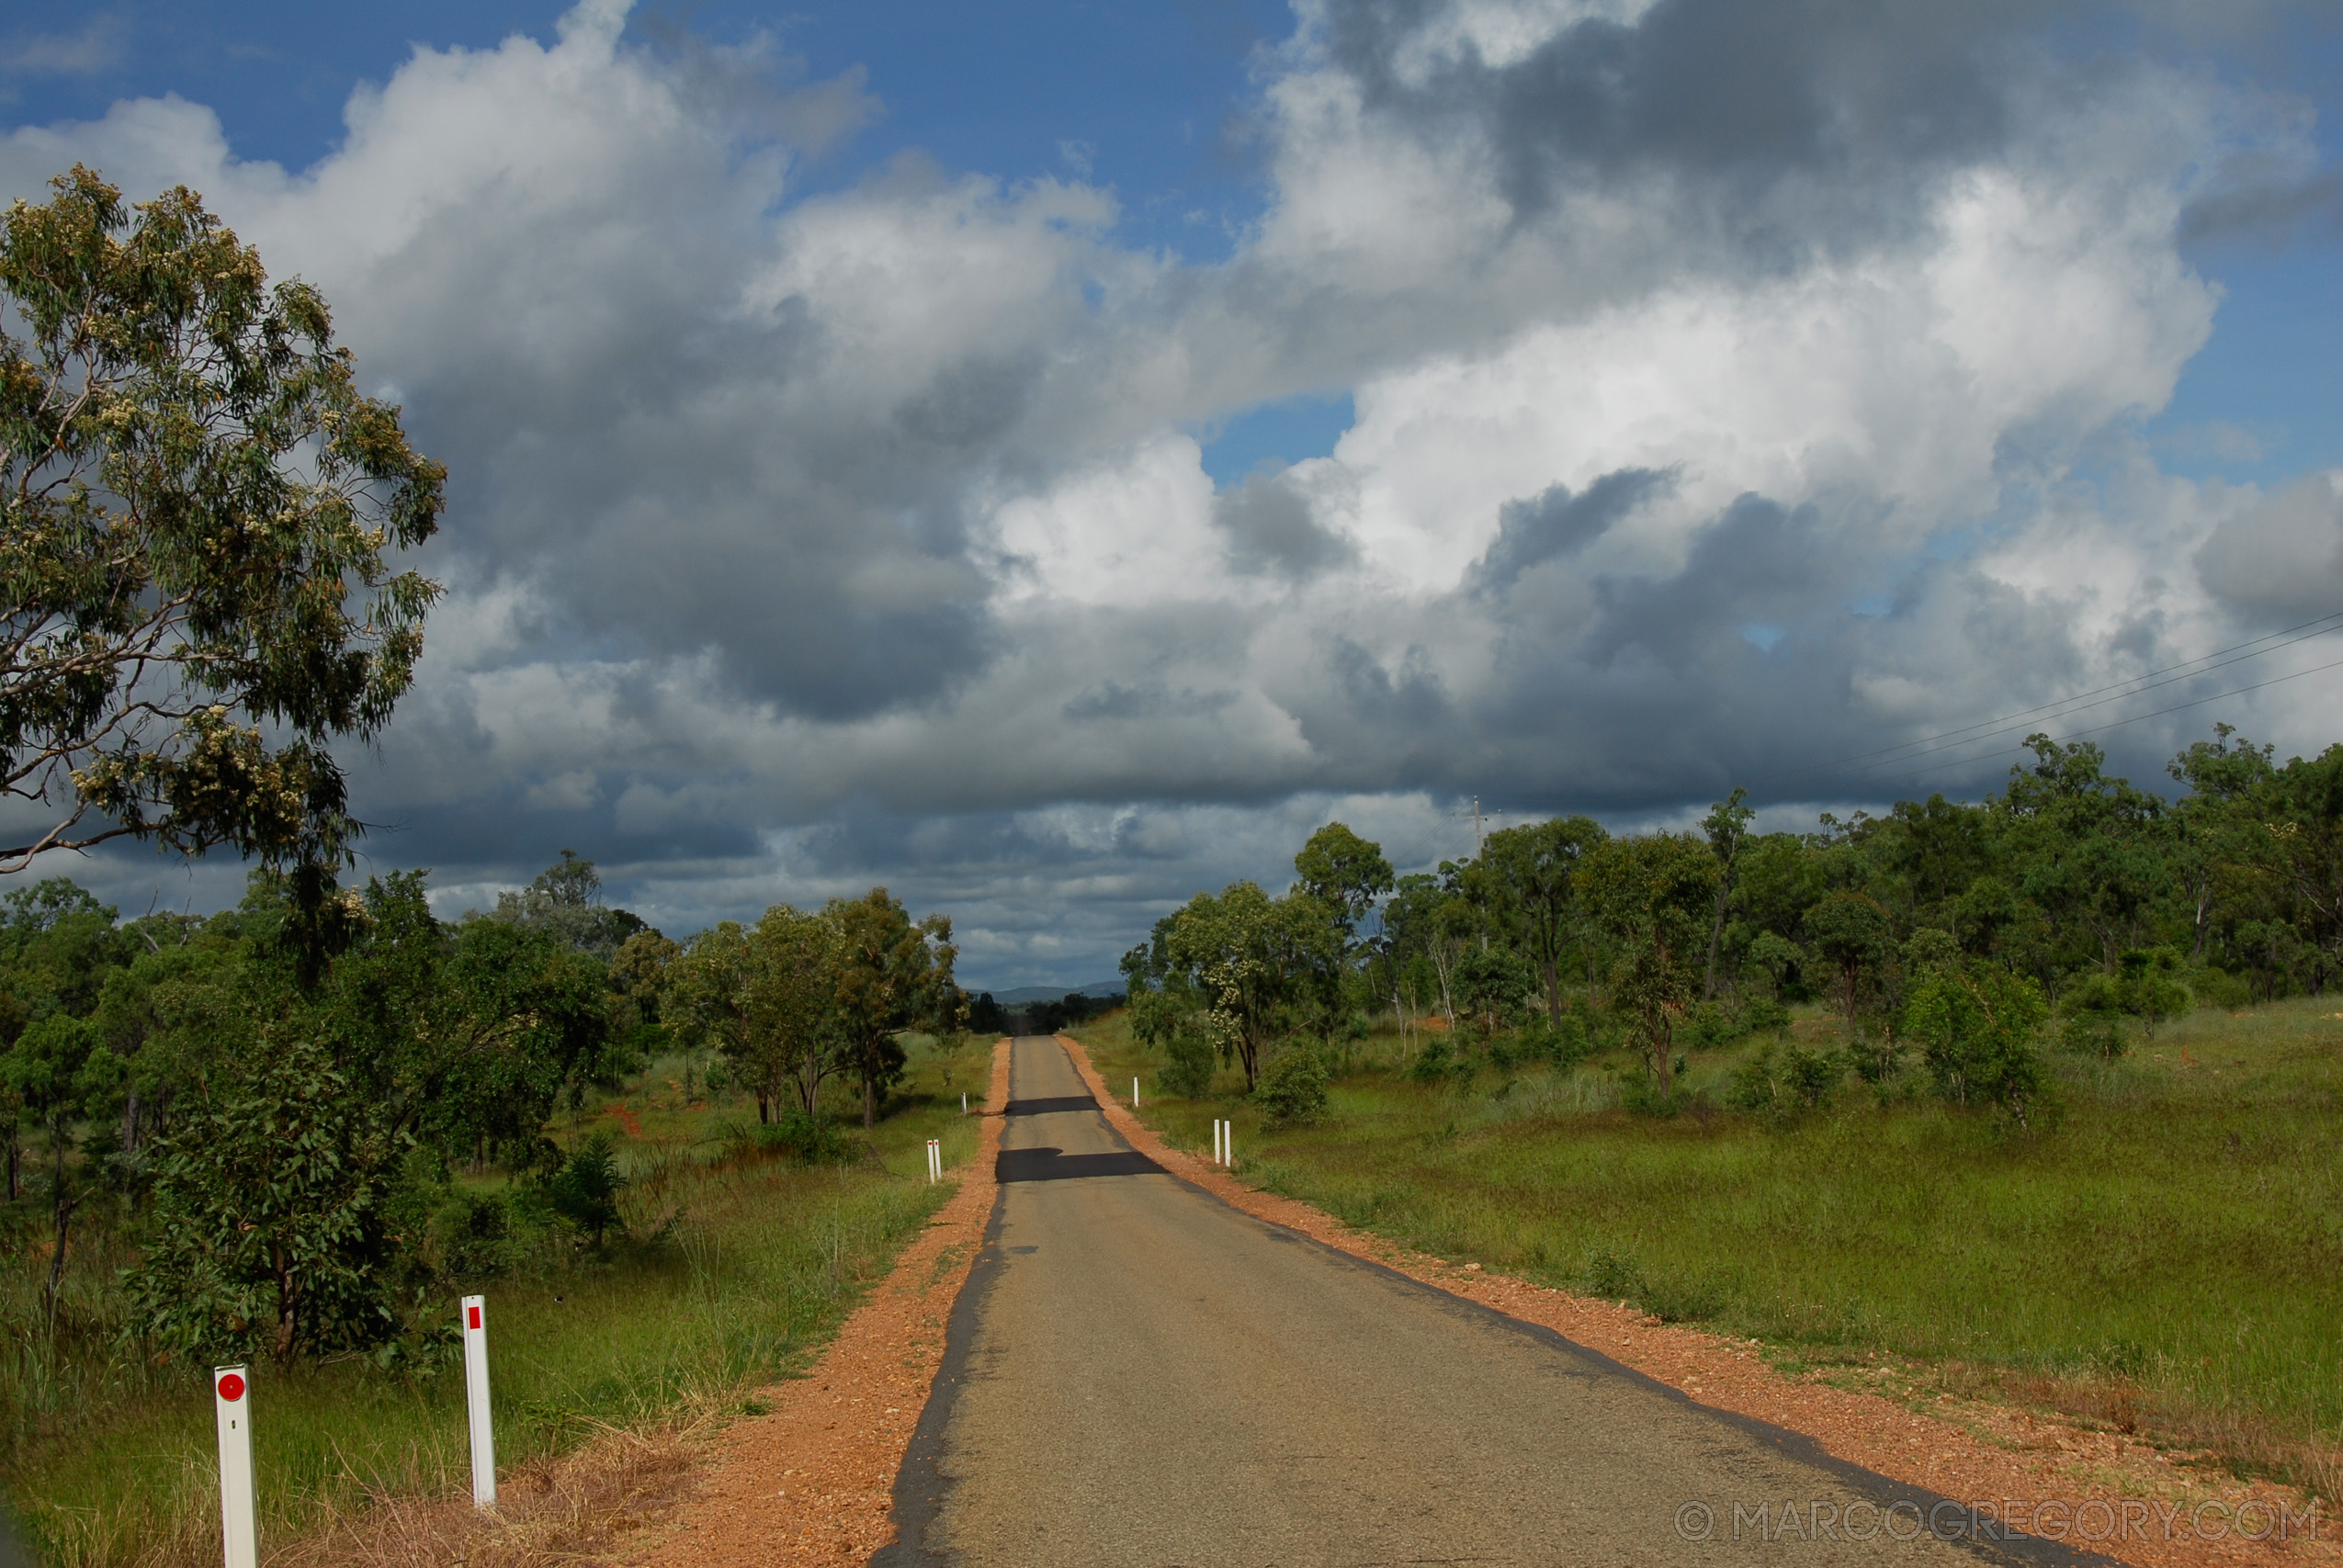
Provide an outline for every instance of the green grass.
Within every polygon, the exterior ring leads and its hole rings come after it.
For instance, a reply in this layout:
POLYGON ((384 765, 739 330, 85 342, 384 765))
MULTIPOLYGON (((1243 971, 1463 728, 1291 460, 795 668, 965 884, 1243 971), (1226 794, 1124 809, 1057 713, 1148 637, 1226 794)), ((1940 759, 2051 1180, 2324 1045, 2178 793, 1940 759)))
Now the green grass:
MULTIPOLYGON (((751 1389, 800 1369, 952 1188, 926 1184, 923 1142, 940 1135, 948 1166, 964 1166, 978 1151, 978 1122, 957 1116, 959 1088, 982 1089, 989 1040, 947 1055, 922 1041, 891 1112, 848 1163, 804 1168, 744 1155, 741 1132, 754 1107, 685 1100, 679 1063, 660 1063, 620 1097, 630 1116, 591 1104, 559 1131, 641 1128, 619 1145, 631 1181, 623 1204, 633 1237, 597 1254, 556 1237, 516 1272, 488 1285, 499 1460, 506 1466, 575 1445, 603 1427, 646 1428, 680 1417, 741 1411, 751 1389)), ((53 1345, 37 1325, 38 1261, 20 1249, 0 1280, 0 1395, 8 1423, 0 1472, 17 1519, 51 1567, 217 1560, 216 1475, 209 1382, 201 1369, 144 1363, 120 1337, 111 1280, 130 1254, 102 1233, 74 1258, 64 1332, 53 1345)), ((350 1363, 254 1372, 252 1401, 265 1551, 372 1490, 442 1494, 469 1485, 460 1363, 398 1375, 350 1363)), ((859 1115, 842 1090, 836 1113, 859 1115)))
MULTIPOLYGON (((1794 1358, 1828 1360, 1871 1352, 2139 1391, 2150 1410, 2196 1438, 2228 1431, 2231 1460, 2333 1483, 2316 1458, 2343 1427, 2343 1025, 2333 1003, 2306 1000, 2241 1012, 2200 1011, 2114 1065, 2062 1061, 2063 1117, 2055 1130, 2024 1134, 1998 1117, 1915 1098, 1885 1104, 1858 1084, 1830 1107, 1786 1122, 1702 1106, 1665 1120, 1620 1110, 1616 1063, 1425 1088, 1398 1074, 1396 1041, 1370 1041, 1317 1126, 1269 1133, 1224 1075, 1221 1099, 1194 1102, 1150 1095, 1143 1113, 1180 1145, 1208 1148, 1210 1118, 1231 1115, 1242 1174, 1406 1245, 1771 1341, 1794 1358)), ((1081 1030, 1110 1084, 1154 1066, 1117 1017, 1081 1030)), ((1713 1105, 1738 1051, 1693 1060, 1692 1088, 1713 1105)))

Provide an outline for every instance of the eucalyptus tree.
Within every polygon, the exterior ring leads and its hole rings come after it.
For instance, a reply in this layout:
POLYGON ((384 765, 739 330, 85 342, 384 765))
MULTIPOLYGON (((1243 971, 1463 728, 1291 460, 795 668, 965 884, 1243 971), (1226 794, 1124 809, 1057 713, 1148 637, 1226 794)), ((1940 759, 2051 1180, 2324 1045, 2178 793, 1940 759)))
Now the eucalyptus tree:
POLYGON ((898 1036, 924 1024, 940 1030, 957 1026, 966 1007, 954 983, 955 948, 948 917, 934 914, 914 923, 900 902, 877 886, 861 899, 832 901, 822 913, 836 933, 836 981, 832 998, 843 1043, 843 1066, 861 1082, 865 1127, 876 1125, 878 1095, 900 1077, 908 1059, 898 1036))
POLYGON ((269 284, 259 258, 183 186, 128 209, 118 188, 76 165, 44 206, 15 202, 0 223, 0 794, 30 807, 32 826, 0 842, 0 870, 20 870, 46 852, 133 836, 187 853, 223 846, 288 871, 310 905, 324 899, 358 832, 332 741, 379 736, 411 682, 436 584, 390 559, 431 536, 443 506, 444 469, 409 446, 396 406, 360 394, 351 355, 334 345, 324 298, 299 279, 269 284))
POLYGON ((1606 830, 1590 818, 1579 815, 1500 830, 1488 836, 1482 858, 1507 886, 1523 953, 1536 968, 1550 1018, 1558 1025, 1562 1015, 1561 963, 1571 947, 1588 941, 1587 912, 1577 880, 1589 853, 1609 838, 1606 830))
POLYGON ((1588 900, 1615 954, 1606 979, 1609 1006, 1630 1020, 1644 1052, 1656 1092, 1663 1100, 1672 1093, 1673 1034, 1698 992, 1701 946, 1718 875, 1715 859, 1705 843, 1686 835, 1655 834, 1608 840, 1590 856, 1584 875, 1588 900))

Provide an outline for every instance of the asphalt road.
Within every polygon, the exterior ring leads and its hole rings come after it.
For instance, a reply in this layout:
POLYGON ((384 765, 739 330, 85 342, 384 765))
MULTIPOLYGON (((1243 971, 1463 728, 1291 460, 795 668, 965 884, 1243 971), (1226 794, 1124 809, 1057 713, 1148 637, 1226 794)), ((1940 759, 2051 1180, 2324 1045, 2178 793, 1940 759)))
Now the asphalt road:
POLYGON ((1249 1216, 1155 1167, 1111 1129, 1061 1046, 1046 1038, 1015 1041, 999 1193, 987 1243, 949 1324, 946 1356, 895 1492, 900 1540, 875 1562, 991 1568, 1435 1563, 1543 1564, 2073 1562, 2097 1561, 2043 1541, 1981 1540, 1963 1512, 1929 1495, 1826 1458, 1805 1438, 1703 1406, 1596 1353, 1249 1216), (1797 1506, 1798 1530, 1783 1529, 1784 1504, 1797 1506))

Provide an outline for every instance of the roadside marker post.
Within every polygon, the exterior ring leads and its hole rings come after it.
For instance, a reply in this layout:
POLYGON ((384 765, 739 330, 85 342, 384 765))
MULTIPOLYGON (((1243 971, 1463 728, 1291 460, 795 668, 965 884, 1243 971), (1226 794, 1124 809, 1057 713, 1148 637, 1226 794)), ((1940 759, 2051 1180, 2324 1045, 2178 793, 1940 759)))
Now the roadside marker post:
POLYGON ((961 1111, 964 1118, 968 1112, 968 1095, 964 1090, 960 1096, 962 1103, 961 1111))
POLYGON ((248 1370, 243 1364, 213 1369, 221 1483, 224 1568, 257 1568, 256 1517, 250 1427, 248 1370))
POLYGON ((496 1481, 490 1388, 484 1296, 473 1295, 460 1299, 473 1497, 478 1509, 492 1510, 496 1500, 496 1481))
POLYGON ((932 1184, 939 1182, 943 1174, 940 1140, 931 1139, 926 1144, 929 1179, 932 1184))
POLYGON ((1140 1081, 1138 1077, 1134 1077, 1133 1105, 1134 1110, 1138 1109, 1140 1102, 1140 1081))
POLYGON ((1233 1120, 1224 1123, 1223 1148, 1223 1168, 1233 1170, 1233 1120))

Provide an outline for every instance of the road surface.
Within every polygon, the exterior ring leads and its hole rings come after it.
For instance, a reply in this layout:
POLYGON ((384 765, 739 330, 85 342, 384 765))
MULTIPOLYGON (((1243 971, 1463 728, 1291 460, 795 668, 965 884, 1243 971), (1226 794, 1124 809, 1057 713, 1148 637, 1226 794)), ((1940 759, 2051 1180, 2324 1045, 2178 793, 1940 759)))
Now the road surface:
POLYGON ((2076 1562, 2100 1561, 2043 1541, 1995 1539, 1941 1499, 1826 1458, 1803 1438, 1709 1409, 1594 1352, 1255 1219, 1161 1170, 1113 1131, 1061 1046, 1047 1038, 1014 1042, 998 1195, 986 1246, 954 1311, 944 1363, 894 1493, 899 1540, 876 1563, 1043 1568, 1435 1563, 1534 1564, 2076 1562))

